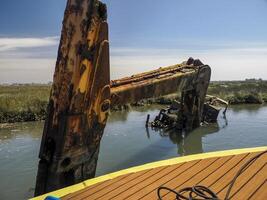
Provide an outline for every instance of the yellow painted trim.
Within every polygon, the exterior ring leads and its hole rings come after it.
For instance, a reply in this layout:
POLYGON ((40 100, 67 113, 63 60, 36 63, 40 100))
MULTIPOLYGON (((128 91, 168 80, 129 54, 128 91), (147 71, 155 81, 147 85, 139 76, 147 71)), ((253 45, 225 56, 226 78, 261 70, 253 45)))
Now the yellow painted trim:
POLYGON ((33 198, 30 200, 43 200, 48 196, 50 195, 59 198, 83 189, 89 186, 108 180, 113 179, 119 176, 131 173, 135 173, 140 171, 159 167, 171 165, 195 160, 204 159, 215 157, 221 157, 241 154, 246 153, 250 153, 263 151, 267 150, 267 146, 263 146, 263 147, 240 149, 221 151, 205 153, 198 154, 186 156, 159 161, 138 166, 126 169, 105 175, 84 181, 78 184, 61 189, 38 197, 33 198))

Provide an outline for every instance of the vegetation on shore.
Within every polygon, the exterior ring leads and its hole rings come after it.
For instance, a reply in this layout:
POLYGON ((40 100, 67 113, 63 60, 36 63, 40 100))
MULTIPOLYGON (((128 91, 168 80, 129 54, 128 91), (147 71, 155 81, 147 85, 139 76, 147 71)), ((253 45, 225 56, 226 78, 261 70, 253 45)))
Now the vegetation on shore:
POLYGON ((249 80, 241 81, 215 81, 211 83, 208 89, 208 94, 216 96, 226 100, 231 104, 261 104, 265 102, 267 102, 267 81, 252 79, 247 79, 249 80))
POLYGON ((51 85, 45 84, 14 84, 12 85, 0 85, 0 123, 9 123, 18 122, 33 121, 37 121, 45 119, 47 103, 49 98, 50 90, 51 85))
MULTIPOLYGON (((51 85, 49 84, 14 84, 12 85, 0 85, 0 123, 7 123, 27 121, 36 121, 45 119, 46 115, 46 110, 47 104, 49 97, 51 85)), ((231 104, 246 104, 250 103, 261 104, 267 101, 267 81, 258 80, 252 79, 244 81, 219 81, 211 82, 208 90, 208 94, 216 96, 226 100, 231 104)), ((114 111, 128 108, 131 106, 141 106, 147 104, 170 104, 174 100, 178 98, 178 95, 172 94, 160 98, 144 100, 131 105, 126 105, 121 108, 113 108, 114 111)))

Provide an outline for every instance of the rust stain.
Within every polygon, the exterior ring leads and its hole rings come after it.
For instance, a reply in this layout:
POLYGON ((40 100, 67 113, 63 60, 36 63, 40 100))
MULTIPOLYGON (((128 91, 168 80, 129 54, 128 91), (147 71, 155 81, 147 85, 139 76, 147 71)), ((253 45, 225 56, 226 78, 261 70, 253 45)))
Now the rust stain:
POLYGON ((145 98, 149 98, 180 91, 184 93, 184 109, 187 116, 192 116, 188 122, 188 127, 196 126, 202 113, 204 101, 210 78, 210 68, 199 61, 191 58, 186 62, 180 64, 143 73, 110 82, 109 43, 106 5, 97 0, 68 0, 64 16, 61 37, 48 110, 48 116, 45 123, 39 156, 40 160, 37 175, 35 195, 39 195, 94 177, 98 158, 100 143, 111 106, 134 102, 145 98))

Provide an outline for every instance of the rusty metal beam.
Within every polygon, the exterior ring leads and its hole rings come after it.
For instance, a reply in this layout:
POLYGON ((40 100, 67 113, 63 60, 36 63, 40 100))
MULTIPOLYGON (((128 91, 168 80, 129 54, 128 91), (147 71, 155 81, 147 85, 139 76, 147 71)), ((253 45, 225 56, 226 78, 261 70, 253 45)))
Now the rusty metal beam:
POLYGON ((106 20, 107 16, 106 5, 96 0, 68 0, 64 17, 61 37, 55 70, 51 94, 48 107, 48 116, 46 120, 40 149, 39 158, 40 158, 36 182, 35 195, 39 195, 44 193, 77 183, 85 179, 94 177, 97 163, 100 142, 107 119, 110 103, 110 85, 108 27, 106 20))
POLYGON ((203 67, 203 65, 195 66, 193 64, 189 65, 185 62, 184 63, 162 68, 144 73, 141 73, 133 76, 111 81, 111 105, 114 106, 119 105, 123 105, 129 103, 133 103, 144 99, 157 97, 169 94, 178 92, 179 91, 192 90, 198 78, 199 69, 203 67))
POLYGON ((113 106, 136 102, 144 99, 158 97, 169 94, 180 92, 182 99, 181 98, 182 106, 179 118, 181 125, 180 129, 185 129, 186 131, 190 131, 200 125, 202 119, 203 107, 209 83, 210 82, 211 70, 209 66, 203 64, 198 60, 194 60, 191 58, 186 62, 180 64, 159 69, 139 74, 113 81, 111 81, 111 105, 113 106))
POLYGON ((187 125, 190 129, 198 126, 200 121, 205 97, 210 77, 210 68, 197 60, 190 59, 185 63, 140 74, 114 81, 110 81, 109 50, 107 15, 106 5, 96 0, 68 0, 64 17, 61 37, 51 93, 48 108, 48 115, 45 123, 39 156, 39 161, 35 192, 35 196, 71 185, 95 176, 96 167, 101 140, 108 116, 110 105, 121 105, 126 103, 135 102, 141 99, 155 97, 175 92, 180 89, 183 94, 183 117, 187 118, 187 125))

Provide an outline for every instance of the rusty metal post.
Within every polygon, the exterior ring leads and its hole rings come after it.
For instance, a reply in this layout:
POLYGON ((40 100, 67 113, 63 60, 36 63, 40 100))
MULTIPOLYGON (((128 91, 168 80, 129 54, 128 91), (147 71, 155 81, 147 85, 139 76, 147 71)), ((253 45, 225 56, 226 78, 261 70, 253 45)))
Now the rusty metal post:
POLYGON ((61 37, 51 93, 48 108, 48 115, 45 124, 39 156, 40 159, 38 169, 35 192, 35 196, 77 183, 86 179, 93 178, 95 174, 101 140, 111 105, 122 105, 126 103, 135 102, 142 99, 155 97, 183 90, 185 95, 182 108, 187 119, 187 124, 190 129, 198 126, 201 119, 204 101, 210 77, 210 68, 199 61, 191 59, 190 62, 159 69, 110 82, 109 49, 107 15, 106 5, 96 0, 68 0, 65 12, 61 37))
POLYGON ((185 88, 184 89, 182 93, 182 102, 181 100, 182 108, 182 117, 179 119, 183 118, 184 120, 182 127, 188 132, 195 128, 199 127, 202 120, 203 106, 204 106, 205 98, 209 84, 211 75, 211 70, 209 66, 205 65, 201 65, 198 70, 198 74, 197 74, 195 79, 189 87, 185 88))
POLYGON ((106 5, 96 0, 68 0, 65 12, 62 31, 51 94, 48 109, 49 115, 46 120, 43 135, 39 156, 40 158, 36 183, 35 196, 73 184, 89 178, 94 177, 95 173, 98 156, 100 142, 106 122, 110 105, 110 84, 109 57, 108 26, 106 20, 107 16, 106 5))

